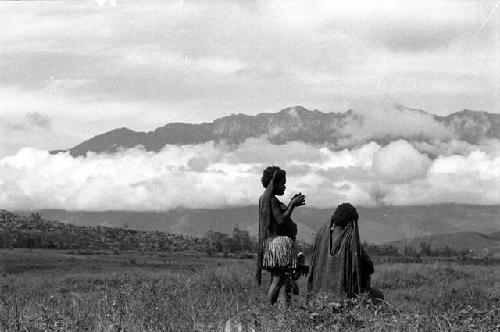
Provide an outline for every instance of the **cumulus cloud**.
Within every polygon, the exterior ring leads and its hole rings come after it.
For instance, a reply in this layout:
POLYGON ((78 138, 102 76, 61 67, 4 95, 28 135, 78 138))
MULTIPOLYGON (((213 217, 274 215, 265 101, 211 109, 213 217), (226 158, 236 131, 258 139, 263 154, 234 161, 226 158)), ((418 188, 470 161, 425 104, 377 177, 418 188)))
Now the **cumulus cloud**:
MULTIPOLYGON (((433 139, 428 142, 426 141, 412 141, 411 144, 419 151, 425 154, 434 158, 441 156, 446 156, 458 154, 459 155, 463 155, 468 154, 474 151, 477 147, 469 143, 454 139, 448 141, 444 141, 437 139, 433 139)), ((483 144, 482 148, 487 148, 488 144, 483 144)))
POLYGON ((389 181, 401 182, 405 182, 424 177, 431 164, 431 160, 426 155, 419 152, 410 144, 406 141, 402 140, 397 140, 399 141, 393 142, 377 151, 373 158, 373 170, 377 176, 378 176, 389 181))
POLYGON ((350 118, 346 120, 346 125, 343 129, 343 134, 347 136, 346 140, 340 142, 340 144, 352 144, 352 142, 365 142, 370 139, 385 139, 389 142, 395 138, 402 137, 410 138, 413 140, 419 139, 424 140, 435 139, 441 141, 448 141, 454 137, 454 133, 447 127, 443 124, 439 122, 430 114, 420 111, 411 110, 404 107, 396 105, 396 107, 387 107, 355 110, 350 113, 350 118))
POLYGON ((500 145, 475 146, 472 152, 439 156, 433 161, 407 141, 400 140, 383 147, 373 142, 353 149, 332 151, 325 147, 296 142, 276 146, 263 139, 251 139, 236 148, 211 142, 199 145, 167 146, 158 153, 147 152, 138 148, 126 150, 115 154, 89 154, 85 157, 72 157, 66 153, 51 155, 47 151, 25 148, 12 155, 0 159, 0 207, 11 209, 53 208, 95 210, 165 210, 181 206, 192 208, 206 208, 255 204, 263 189, 260 183, 261 172, 267 165, 278 164, 288 171, 286 201, 296 192, 307 194, 307 204, 320 207, 332 207, 344 200, 363 205, 384 204, 425 204, 445 202, 488 203, 500 203, 500 145), (255 159, 247 157, 260 149, 255 159))

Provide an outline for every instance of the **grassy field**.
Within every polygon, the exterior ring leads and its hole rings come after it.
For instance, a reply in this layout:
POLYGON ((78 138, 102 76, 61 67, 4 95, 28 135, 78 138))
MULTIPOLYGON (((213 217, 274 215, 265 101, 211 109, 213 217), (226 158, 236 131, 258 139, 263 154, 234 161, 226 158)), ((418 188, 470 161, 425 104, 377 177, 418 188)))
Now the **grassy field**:
MULTIPOLYGON (((75 251, 33 250, 0 250, 0 331, 225 331, 231 324, 236 332, 240 323, 243 331, 333 331, 337 330, 392 331, 496 331, 500 329, 500 265, 461 265, 454 263, 402 264, 376 264, 373 285, 385 292, 386 302, 376 305, 364 298, 338 303, 323 299, 307 301, 304 296, 295 296, 290 307, 277 306, 271 307, 263 303, 264 287, 257 287, 253 281, 253 260, 213 258, 201 256, 197 254, 95 253, 75 251)), ((305 295, 305 278, 298 284, 305 295)))

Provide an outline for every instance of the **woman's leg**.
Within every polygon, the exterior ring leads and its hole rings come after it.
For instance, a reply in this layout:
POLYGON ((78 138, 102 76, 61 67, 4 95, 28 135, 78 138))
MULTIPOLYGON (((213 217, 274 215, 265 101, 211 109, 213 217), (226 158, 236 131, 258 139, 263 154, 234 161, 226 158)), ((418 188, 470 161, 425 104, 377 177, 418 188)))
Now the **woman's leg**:
POLYGON ((284 282, 284 277, 281 273, 272 271, 271 276, 271 283, 268 290, 267 295, 267 301, 272 304, 276 304, 279 294, 284 282))
POLYGON ((296 296, 300 295, 299 286, 298 288, 297 280, 290 280, 290 293, 295 296, 296 296))
MULTIPOLYGON (((280 291, 279 298, 280 304, 286 307, 290 304, 291 300, 291 296, 294 292, 294 286, 296 286, 296 284, 293 280, 286 278, 285 279, 283 283, 284 284, 280 291)), ((298 286, 297 288, 297 296, 298 294, 298 286)))

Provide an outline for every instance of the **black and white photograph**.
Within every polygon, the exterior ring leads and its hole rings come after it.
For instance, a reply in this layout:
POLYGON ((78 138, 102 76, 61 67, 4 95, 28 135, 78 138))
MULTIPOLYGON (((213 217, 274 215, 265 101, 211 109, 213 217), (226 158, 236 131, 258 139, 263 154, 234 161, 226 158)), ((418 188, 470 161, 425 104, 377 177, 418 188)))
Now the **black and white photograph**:
POLYGON ((0 332, 90 331, 105 332, 209 331, 226 332, 388 331, 500 331, 500 0, 281 0, 0 0, 0 332))

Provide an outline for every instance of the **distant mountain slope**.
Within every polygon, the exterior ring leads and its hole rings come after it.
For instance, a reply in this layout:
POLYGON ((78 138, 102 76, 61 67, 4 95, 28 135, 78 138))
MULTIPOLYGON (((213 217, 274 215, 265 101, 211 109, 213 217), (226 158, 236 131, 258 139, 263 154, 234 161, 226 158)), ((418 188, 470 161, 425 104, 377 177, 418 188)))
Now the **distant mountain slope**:
MULTIPOLYGON (((500 237, 500 206, 468 205, 452 204, 425 206, 394 206, 358 207, 360 215, 360 230, 362 238, 369 242, 378 244, 399 239, 446 233, 463 232, 477 232, 486 233, 499 232, 491 235, 500 237)), ((248 229, 252 234, 257 234, 257 206, 244 206, 242 207, 230 207, 223 209, 178 209, 162 212, 138 212, 116 211, 92 212, 84 211, 42 210, 38 212, 46 219, 57 220, 77 225, 101 225, 119 227, 126 225, 129 229, 146 230, 158 230, 197 236, 202 236, 209 230, 231 233, 235 226, 244 229, 248 229)), ((299 229, 299 239, 311 243, 317 230, 328 220, 333 210, 304 207, 294 211, 294 221, 298 223, 299 229)))
POLYGON ((500 231, 498 232, 490 233, 488 236, 497 240, 500 240, 500 231))
MULTIPOLYGON (((300 106, 295 106, 273 113, 263 113, 252 116, 241 114, 232 115, 220 118, 210 123, 193 124, 183 123, 170 123, 149 132, 138 132, 125 128, 116 129, 94 137, 70 149, 69 152, 74 156, 82 156, 89 152, 113 152, 142 145, 147 151, 160 151, 166 144, 175 145, 197 144, 210 141, 219 142, 223 140, 230 144, 238 144, 251 137, 267 136, 272 143, 281 144, 291 141, 299 141, 315 144, 328 143, 334 150, 350 147, 372 141, 385 144, 397 139, 427 141, 437 138, 432 135, 440 131, 446 132, 446 137, 436 137, 446 139, 456 138, 471 143, 476 143, 483 138, 493 137, 500 138, 500 114, 496 114, 466 110, 443 117, 430 114, 423 111, 397 106, 395 114, 408 120, 416 120, 410 124, 416 127, 411 130, 395 127, 387 132, 381 129, 389 127, 382 120, 375 118, 368 118, 364 115, 351 110, 341 113, 326 113, 316 110, 312 111, 300 106), (379 128, 373 131, 365 130, 366 126, 379 128)), ((384 121, 394 121, 401 126, 400 120, 397 118, 384 121)), ((51 152, 54 153, 61 152, 61 150, 51 152)))
POLYGON ((46 219, 34 214, 29 216, 21 216, 5 210, 0 210, 0 248, 8 247, 31 248, 83 249, 100 250, 134 250, 153 251, 176 250, 196 250, 203 251, 209 249, 212 245, 205 239, 199 239, 187 236, 162 232, 149 232, 108 227, 90 226, 79 226, 46 219))
POLYGON ((400 240, 387 243, 396 247, 401 250, 406 246, 411 247, 419 251, 421 247, 421 243, 428 243, 432 249, 443 248, 447 246, 460 250, 471 250, 477 252, 482 252, 486 250, 492 253, 500 253, 500 238, 497 233, 487 234, 472 232, 457 232, 459 233, 443 234, 438 234, 427 236, 400 240))

